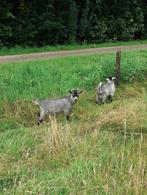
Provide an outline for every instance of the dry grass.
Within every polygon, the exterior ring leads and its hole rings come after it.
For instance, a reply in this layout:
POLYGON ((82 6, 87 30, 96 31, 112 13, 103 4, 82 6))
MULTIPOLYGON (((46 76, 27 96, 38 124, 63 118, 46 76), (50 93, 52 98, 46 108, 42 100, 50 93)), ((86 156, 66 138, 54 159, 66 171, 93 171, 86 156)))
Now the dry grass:
POLYGON ((42 132, 42 136, 41 136, 43 141, 42 148, 45 151, 50 155, 56 155, 65 150, 69 148, 73 145, 74 145, 74 141, 75 141, 72 135, 72 131, 71 126, 67 123, 64 125, 58 124, 56 118, 52 117, 49 117, 50 121, 49 119, 50 124, 49 127, 46 127, 44 132, 43 130, 42 132))
POLYGON ((8 156, 4 155, 0 155, 0 179, 1 179, 8 173, 11 168, 11 165, 12 159, 9 159, 8 156))
POLYGON ((99 117, 97 121, 97 125, 98 127, 102 127, 104 125, 112 125, 119 126, 121 129, 124 128, 129 130, 130 129, 133 131, 138 129, 139 130, 143 129, 145 120, 145 115, 147 112, 147 105, 145 101, 142 101, 142 99, 138 99, 131 101, 123 102, 114 109, 113 109, 106 113, 104 113, 99 117))

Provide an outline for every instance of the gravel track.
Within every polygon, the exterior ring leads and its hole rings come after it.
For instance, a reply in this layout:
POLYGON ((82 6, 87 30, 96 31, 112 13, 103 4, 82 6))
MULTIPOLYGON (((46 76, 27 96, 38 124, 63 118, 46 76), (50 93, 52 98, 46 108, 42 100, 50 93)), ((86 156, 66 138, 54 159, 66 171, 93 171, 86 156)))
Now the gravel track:
POLYGON ((108 53, 115 52, 119 50, 123 51, 124 50, 128 51, 133 50, 142 50, 147 49, 147 44, 137 44, 139 45, 121 46, 106 47, 98 48, 93 48, 73 50, 54 51, 52 52, 44 52, 28 54, 14 55, 0 56, 0 63, 3 64, 1 63, 11 62, 24 61, 37 60, 46 59, 60 57, 73 56, 77 56, 88 55, 102 53, 108 53))

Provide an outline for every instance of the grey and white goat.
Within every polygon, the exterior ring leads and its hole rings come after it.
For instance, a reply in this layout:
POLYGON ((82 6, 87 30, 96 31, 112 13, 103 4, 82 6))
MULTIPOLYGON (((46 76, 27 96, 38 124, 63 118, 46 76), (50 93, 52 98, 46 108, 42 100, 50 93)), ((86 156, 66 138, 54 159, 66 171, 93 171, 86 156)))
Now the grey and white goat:
POLYGON ((114 84, 115 77, 108 77, 107 79, 106 77, 106 82, 104 83, 101 82, 97 87, 97 92, 96 103, 100 104, 104 104, 106 102, 110 102, 114 99, 113 98, 115 91, 115 82, 114 84))
POLYGON ((70 94, 67 96, 55 99, 51 99, 37 100, 33 100, 33 103, 39 106, 40 108, 40 113, 38 113, 38 125, 42 122, 43 122, 45 116, 49 114, 54 115, 58 113, 64 113, 65 116, 67 120, 69 120, 69 116, 71 111, 74 104, 78 99, 79 94, 83 91, 75 90, 69 91, 70 94))

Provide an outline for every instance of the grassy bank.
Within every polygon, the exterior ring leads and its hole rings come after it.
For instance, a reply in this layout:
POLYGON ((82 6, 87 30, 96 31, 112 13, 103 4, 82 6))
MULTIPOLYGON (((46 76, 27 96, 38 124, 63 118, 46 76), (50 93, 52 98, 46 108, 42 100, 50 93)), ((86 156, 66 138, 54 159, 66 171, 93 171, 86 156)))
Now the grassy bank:
POLYGON ((0 194, 139 194, 146 194, 146 185, 147 177, 146 168, 147 156, 146 152, 147 144, 147 84, 146 80, 147 76, 147 51, 136 52, 123 52, 122 56, 121 83, 115 94, 114 101, 110 104, 101 105, 101 106, 95 104, 95 88, 100 81, 110 74, 114 75, 114 66, 115 56, 112 54, 108 54, 79 57, 71 57, 32 62, 11 63, 0 66, 0 88, 1 92, 0 101, 0 186, 0 194), (32 98, 56 97, 62 95, 68 94, 68 90, 77 87, 84 90, 74 108, 68 124, 62 115, 54 119, 47 117, 46 122, 38 127, 36 124, 36 114, 39 108, 31 103, 32 98))
POLYGON ((59 51, 62 50, 72 50, 79 49, 94 48, 105 47, 129 45, 146 44, 147 44, 147 40, 139 40, 135 41, 118 41, 112 42, 110 41, 105 43, 93 44, 77 44, 59 45, 51 46, 37 47, 25 47, 17 46, 12 48, 8 48, 6 47, 0 48, 0 56, 7 55, 23 54, 39 52, 59 51))

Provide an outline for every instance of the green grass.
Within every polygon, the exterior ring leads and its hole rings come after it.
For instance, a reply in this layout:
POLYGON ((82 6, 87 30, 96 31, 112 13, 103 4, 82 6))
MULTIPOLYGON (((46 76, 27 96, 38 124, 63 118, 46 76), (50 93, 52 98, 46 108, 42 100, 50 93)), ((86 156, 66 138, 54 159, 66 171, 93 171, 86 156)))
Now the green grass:
POLYGON ((113 103, 99 106, 95 104, 95 88, 100 81, 110 74, 114 75, 114 64, 115 58, 114 54, 108 54, 79 57, 68 57, 60 59, 53 59, 40 61, 11 63, 0 65, 0 88, 1 92, 0 101, 0 186, 0 194, 140 194, 146 194, 146 185, 147 177, 146 168, 147 156, 146 152, 147 144, 147 84, 146 80, 147 76, 147 50, 134 52, 123 52, 122 56, 121 83, 116 92, 113 103), (62 95, 68 94, 68 90, 77 87, 84 90, 74 108, 69 123, 66 122, 63 115, 57 116, 57 119, 46 118, 46 122, 38 127, 36 124, 36 115, 38 108, 31 103, 32 98, 56 97, 62 95))
POLYGON ((47 52, 52 51, 69 50, 79 49, 90 48, 107 47, 116 46, 125 45, 129 45, 146 44, 147 42, 147 40, 137 40, 135 41, 119 41, 113 42, 111 41, 103 43, 95 44, 96 43, 90 44, 75 44, 69 45, 71 44, 65 45, 60 45, 50 46, 52 45, 41 47, 25 47, 17 46, 12 48, 2 47, 0 50, 0 56, 7 55, 23 54, 39 52, 47 52))
MULTIPOLYGON (((42 98, 63 95, 67 94, 70 89, 75 88, 79 88, 87 90, 94 89, 100 81, 105 79, 105 77, 110 75, 114 75, 115 69, 114 65, 115 61, 115 54, 100 54, 102 55, 97 55, 77 57, 67 57, 59 59, 54 59, 38 61, 23 62, 17 63, 11 63, 0 65, 0 90, 1 92, 0 101, 15 101, 21 99, 30 100, 35 97, 42 98)), ((141 81, 146 79, 147 69, 147 53, 144 49, 144 51, 130 52, 122 52, 121 80, 124 82, 128 82, 141 81)))

